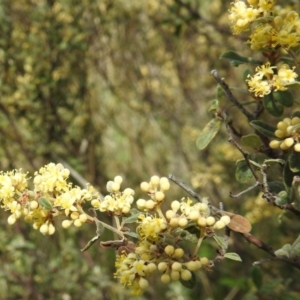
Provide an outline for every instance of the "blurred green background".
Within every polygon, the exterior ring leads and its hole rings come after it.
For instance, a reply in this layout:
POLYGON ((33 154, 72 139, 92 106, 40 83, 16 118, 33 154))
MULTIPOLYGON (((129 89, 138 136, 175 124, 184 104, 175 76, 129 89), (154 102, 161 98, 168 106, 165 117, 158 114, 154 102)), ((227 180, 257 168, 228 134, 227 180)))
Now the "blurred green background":
MULTIPOLYGON (((137 198, 141 195, 138 184, 154 175, 166 176, 171 173, 190 185, 203 196, 209 196, 215 205, 222 201, 226 210, 247 216, 253 225, 252 233, 277 249, 285 243, 293 243, 300 228, 295 217, 283 215, 281 211, 266 205, 257 190, 238 199, 229 198, 229 192, 239 192, 244 188, 234 178, 235 162, 241 156, 228 142, 224 127, 209 147, 200 153, 194 144, 201 130, 212 117, 208 110, 216 93, 216 83, 209 72, 216 68, 230 85, 242 86, 243 67, 232 68, 227 61, 219 60, 220 54, 229 49, 238 51, 243 55, 251 55, 244 36, 232 36, 228 19, 230 0, 11 0, 0 0, 0 169, 4 171, 16 168, 32 172, 49 162, 66 162, 84 178, 104 193, 106 182, 116 175, 122 175, 125 179, 123 186, 136 188, 137 198)), ((88 225, 83 228, 63 230, 58 223, 55 236, 45 237, 22 222, 12 226, 7 225, 8 212, 1 212, 0 249, 0 299, 121 299, 131 299, 130 293, 113 278, 115 253, 100 248, 98 244, 82 254, 79 250, 94 236, 95 228, 88 225)), ((234 233, 230 245, 230 252, 238 252, 244 262, 224 261, 216 266, 213 273, 197 272, 199 283, 195 289, 189 290, 176 283, 167 286, 160 283, 158 277, 151 279, 151 287, 140 299, 197 299, 201 300, 262 299, 300 300, 299 271, 282 263, 267 263, 258 268, 252 267, 252 262, 269 257, 234 233)), ((252 132, 243 116, 234 119, 236 127, 244 134, 252 132)), ((167 201, 187 196, 183 191, 172 185, 167 201)), ((209 243, 202 251, 210 257, 215 257, 214 247, 209 243)), ((224 106, 232 116, 237 117, 238 111, 225 101, 224 106)), ((111 239, 110 233, 106 233, 104 239, 111 239)), ((268 121, 277 124, 274 118, 268 121)), ((101 217, 109 223, 108 217, 101 217)), ((247 97, 239 93, 237 97, 247 97)))

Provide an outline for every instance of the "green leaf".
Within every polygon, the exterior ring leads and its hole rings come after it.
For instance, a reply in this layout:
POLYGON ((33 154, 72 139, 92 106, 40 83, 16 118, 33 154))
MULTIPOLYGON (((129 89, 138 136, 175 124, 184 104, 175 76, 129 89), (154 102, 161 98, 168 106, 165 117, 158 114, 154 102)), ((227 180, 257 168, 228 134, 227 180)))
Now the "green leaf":
POLYGON ((243 73, 243 81, 247 81, 245 80, 248 79, 248 75, 252 74, 251 73, 251 70, 250 69, 246 69, 243 73))
POLYGON ((258 120, 254 120, 250 122, 250 125, 259 132, 264 135, 270 138, 276 138, 275 133, 276 128, 271 126, 268 124, 262 121, 258 120))
POLYGON ((280 181, 271 181, 273 182, 268 182, 268 186, 271 192, 278 194, 279 193, 284 190, 284 184, 280 181))
POLYGON ((206 148, 207 146, 215 136, 219 130, 221 126, 222 121, 220 119, 214 118, 216 119, 212 119, 205 127, 200 134, 196 142, 197 148, 200 150, 202 150, 206 148))
POLYGON ((295 174, 290 170, 289 161, 286 161, 285 166, 284 164, 283 175, 283 180, 287 191, 292 185, 293 179, 293 178, 295 174))
POLYGON ((222 98, 223 96, 223 90, 221 86, 219 85, 217 87, 216 98, 219 102, 222 98))
POLYGON ((273 95, 275 100, 282 105, 286 107, 290 107, 293 106, 294 102, 294 98, 291 92, 287 90, 285 91, 281 91, 273 92, 273 95))
POLYGON ((216 99, 212 101, 210 106, 208 110, 209 111, 216 111, 219 107, 219 100, 216 99))
POLYGON ((285 245, 280 249, 277 250, 273 253, 277 256, 285 256, 289 257, 290 255, 291 248, 292 248, 290 244, 287 244, 285 245))
POLYGON ((227 242, 225 242, 224 238, 220 237, 221 236, 214 235, 213 237, 217 243, 221 248, 226 250, 228 246, 227 242))
POLYGON ((264 160, 264 163, 270 165, 275 164, 279 164, 283 165, 285 164, 285 160, 281 159, 268 159, 264 160))
POLYGON ((262 285, 263 279, 263 274, 260 268, 256 267, 254 267, 251 272, 252 281, 253 281, 257 288, 257 290, 258 288, 259 290, 262 285))
POLYGON ((40 197, 38 201, 42 208, 48 211, 50 211, 52 209, 52 205, 50 201, 47 199, 43 197, 40 197))
POLYGON ((242 261, 242 260, 238 254, 236 253, 227 253, 223 256, 226 258, 237 261, 242 261))
POLYGON ((241 145, 245 147, 251 148, 256 150, 260 148, 262 144, 262 142, 260 138, 255 134, 248 134, 250 135, 242 136, 241 141, 241 145))
POLYGON ((295 151, 292 151, 292 152, 289 157, 288 159, 291 171, 294 172, 299 172, 300 170, 300 153, 295 151))
POLYGON ((125 235, 138 239, 139 237, 139 235, 137 233, 133 232, 124 232, 124 236, 125 235))
POLYGON ((141 212, 138 212, 128 217, 124 217, 122 218, 122 222, 123 224, 134 223, 136 222, 141 214, 141 212))
POLYGON ((249 169, 247 164, 245 160, 242 160, 237 163, 237 165, 235 175, 237 181, 241 183, 245 183, 249 182, 249 180, 253 178, 253 175, 250 169, 249 169))
POLYGON ((105 228, 102 223, 98 220, 96 220, 96 233, 99 238, 103 233, 105 230, 105 228))
POLYGON ((267 94, 269 95, 264 96, 263 100, 263 104, 265 108, 271 115, 275 117, 279 117, 282 116, 284 109, 282 105, 276 102, 276 101, 273 96, 273 93, 267 94))
POLYGON ((189 289, 193 289, 195 286, 197 282, 195 274, 192 272, 191 271, 192 276, 190 280, 186 281, 180 278, 180 280, 179 280, 181 284, 185 287, 189 289))
POLYGON ((260 65, 264 63, 262 61, 254 60, 254 59, 250 57, 246 57, 242 56, 235 52, 231 50, 229 50, 221 55, 220 58, 221 59, 228 59, 232 65, 236 67, 240 65, 241 64, 260 65))
MULTIPOLYGON (((230 87, 230 90, 232 90, 245 94, 249 95, 249 94, 248 90, 243 88, 237 87, 230 87)), ((251 104, 256 102, 254 101, 247 102, 245 101, 244 100, 243 105, 251 103, 251 104)))
POLYGON ((294 242, 291 247, 290 256, 290 257, 294 258, 295 257, 299 257, 300 255, 300 236, 298 236, 298 237, 294 242))
POLYGON ((284 205, 288 203, 289 202, 288 199, 289 201, 288 197, 288 193, 286 191, 282 191, 278 193, 276 197, 275 202, 278 205, 284 205))
POLYGON ((89 249, 99 238, 98 234, 97 236, 93 237, 87 244, 87 245, 79 251, 83 252, 89 249))

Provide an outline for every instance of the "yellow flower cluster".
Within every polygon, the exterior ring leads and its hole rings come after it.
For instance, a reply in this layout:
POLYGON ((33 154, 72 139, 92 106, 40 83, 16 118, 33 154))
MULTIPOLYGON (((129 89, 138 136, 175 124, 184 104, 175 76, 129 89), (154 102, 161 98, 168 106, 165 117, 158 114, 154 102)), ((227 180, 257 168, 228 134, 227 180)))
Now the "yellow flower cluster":
POLYGON ((277 129, 275 132, 275 136, 279 138, 281 140, 272 140, 269 145, 271 148, 275 149, 279 148, 283 150, 287 150, 293 147, 296 152, 300 152, 300 119, 299 117, 295 117, 291 119, 290 118, 286 118, 281 121, 277 124, 277 129))
POLYGON ((248 5, 243 1, 235 1, 229 11, 230 12, 229 19, 234 25, 232 27, 235 34, 250 30, 252 33, 248 42, 251 46, 252 50, 257 50, 281 47, 288 49, 292 47, 297 47, 300 41, 300 19, 298 14, 294 11, 287 12, 287 15, 278 15, 275 11, 275 0, 248 0, 248 5))
POLYGON ((25 221, 33 224, 33 228, 39 230, 42 234, 49 235, 55 233, 55 217, 62 215, 68 218, 62 222, 62 226, 66 228, 73 224, 78 227, 87 221, 90 217, 83 211, 82 207, 85 201, 89 201, 95 198, 99 198, 99 196, 90 185, 85 190, 78 187, 73 187, 72 184, 67 182, 69 171, 60 164, 50 163, 39 170, 35 175, 33 179, 33 190, 28 189, 27 178, 27 174, 22 173, 22 170, 17 170, 5 173, 1 173, 0 178, 0 200, 4 209, 8 210, 12 213, 8 218, 8 224, 14 224, 18 218, 24 217, 25 221))
POLYGON ((200 227, 206 228, 211 227, 211 229, 221 229, 230 223, 230 217, 226 215, 221 217, 220 220, 216 220, 215 217, 211 216, 211 211, 206 203, 198 203, 194 204, 189 198, 186 202, 184 198, 181 203, 176 200, 171 203, 171 210, 166 211, 166 216, 169 221, 170 227, 178 227, 182 228, 186 227, 189 221, 193 221, 200 227))
POLYGON ((165 197, 165 193, 168 189, 169 191, 170 185, 169 181, 166 177, 162 177, 160 178, 156 175, 151 177, 150 182, 142 182, 141 185, 141 189, 148 194, 151 198, 152 199, 147 200, 143 199, 139 199, 137 202, 137 207, 142 210, 148 211, 149 210, 153 210, 161 204, 165 197))
POLYGON ((257 73, 253 76, 248 75, 247 84, 248 82, 249 91, 253 93, 257 97, 263 97, 269 94, 272 90, 277 91, 282 91, 287 90, 287 86, 292 84, 296 82, 295 79, 299 76, 294 72, 295 66, 292 70, 287 64, 282 64, 278 69, 277 74, 273 70, 278 68, 276 66, 270 66, 269 62, 265 64, 256 68, 257 73))
MULTIPOLYGON (((214 263, 207 258, 198 256, 199 249, 203 238, 214 236, 214 230, 223 228, 230 223, 230 216, 213 215, 207 203, 194 203, 189 199, 184 199, 180 202, 176 200, 172 201, 170 208, 164 215, 160 207, 165 198, 165 193, 170 187, 170 181, 165 177, 152 176, 149 182, 142 182, 141 189, 149 195, 149 200, 140 199, 136 202, 139 210, 130 210, 134 200, 134 190, 127 188, 121 192, 122 176, 116 176, 113 181, 108 182, 106 188, 109 193, 102 200, 98 193, 90 185, 84 190, 67 182, 70 172, 63 165, 51 163, 37 171, 33 178, 33 186, 32 190, 28 188, 28 177, 21 170, 17 170, 0 174, 0 200, 3 208, 10 211, 8 219, 8 224, 14 224, 18 218, 22 217, 28 222, 33 224, 33 228, 38 230, 45 235, 52 235, 55 231, 55 221, 58 216, 65 216, 61 227, 66 228, 72 225, 79 227, 87 222, 102 223, 103 227, 107 228, 118 234, 123 239, 115 241, 104 242, 101 244, 118 250, 115 275, 123 285, 130 287, 136 296, 149 286, 147 277, 157 270, 161 271, 161 282, 166 283, 178 280, 188 281, 192 279, 193 273, 203 267, 210 269, 214 263), (116 228, 88 215, 83 211, 83 206, 88 200, 95 209, 113 216, 116 222, 116 228), (199 232, 199 237, 194 236, 195 247, 193 253, 183 248, 181 233, 184 237, 190 232, 183 230, 189 226, 194 226, 199 232), (123 224, 137 222, 136 233, 128 233, 123 224), (126 234, 133 235, 137 238, 137 242, 133 243, 127 239, 126 234), (130 211, 132 216, 123 219, 130 211)), ((97 240, 100 234, 97 227, 97 240)), ((94 237, 88 245, 95 241, 94 237)))
POLYGON ((170 185, 169 180, 165 177, 152 176, 149 182, 143 182, 140 187, 152 198, 148 200, 139 199, 136 204, 142 212, 139 217, 137 230, 138 238, 138 243, 133 253, 123 253, 118 255, 116 265, 117 269, 115 276, 119 278, 121 283, 131 288, 134 294, 139 294, 149 285, 146 277, 156 269, 162 273, 161 280, 164 284, 171 281, 182 280, 188 281, 193 277, 192 272, 198 270, 203 266, 207 267, 213 264, 207 257, 198 257, 198 247, 200 247, 201 241, 207 234, 214 234, 214 230, 223 228, 230 223, 230 217, 226 215, 219 217, 214 217, 209 207, 206 203, 194 203, 189 199, 184 199, 180 202, 176 200, 172 201, 170 209, 166 211, 165 215, 161 212, 160 207, 165 198, 165 191, 169 190, 170 185), (192 256, 177 243, 181 240, 176 237, 183 229, 191 224, 200 230, 200 239, 192 256), (150 215, 152 211, 158 215, 150 215))
POLYGON ((126 188, 123 192, 120 191, 121 185, 123 180, 121 176, 116 176, 113 181, 108 181, 106 188, 110 194, 105 196, 103 200, 97 199, 92 200, 91 204, 95 209, 99 209, 102 212, 107 212, 113 215, 117 216, 121 215, 128 214, 131 208, 131 204, 133 203, 134 199, 134 190, 130 188, 126 188))

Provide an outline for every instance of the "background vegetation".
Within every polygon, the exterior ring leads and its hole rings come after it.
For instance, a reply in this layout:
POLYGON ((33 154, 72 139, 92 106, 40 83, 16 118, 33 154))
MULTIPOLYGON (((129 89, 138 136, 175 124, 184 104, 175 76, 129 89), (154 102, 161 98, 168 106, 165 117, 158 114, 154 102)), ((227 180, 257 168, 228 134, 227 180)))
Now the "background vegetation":
MULTIPOLYGON (((2 0, 0 4, 0 169, 4 171, 19 168, 33 172, 48 162, 61 162, 72 167, 87 181, 103 191, 108 180, 119 174, 125 178, 125 185, 134 188, 154 174, 165 176, 172 173, 191 186, 203 196, 209 196, 216 206, 220 200, 228 210, 246 216, 253 224, 253 234, 266 241, 276 249, 285 243, 293 243, 300 228, 293 218, 287 218, 281 211, 266 204, 257 191, 235 199, 229 198, 229 192, 239 192, 243 187, 234 179, 235 161, 241 156, 228 142, 225 128, 218 136, 216 141, 204 151, 200 152, 195 147, 196 138, 211 116, 207 111, 216 93, 216 83, 209 72, 215 68, 232 86, 242 86, 242 67, 234 69, 225 61, 218 59, 224 51, 237 49, 245 55, 250 53, 243 36, 232 36, 228 19, 229 1, 169 0, 2 0)), ((114 265, 114 253, 95 246, 83 254, 79 251, 94 234, 94 228, 87 226, 81 229, 59 230, 54 236, 45 237, 25 224, 7 225, 7 213, 1 211, 0 250, 0 299, 130 299, 131 295, 113 279, 114 265)), ((242 257, 243 262, 225 261, 217 265, 213 273, 198 272, 199 285, 193 290, 187 290, 177 282, 165 287, 154 277, 148 292, 139 299, 299 299, 299 271, 283 263, 267 263, 255 268, 251 263, 269 256, 247 243, 237 235, 233 235, 230 247, 242 257)), ((173 186, 169 195, 170 201, 186 196, 183 191, 173 186)), ((239 130, 245 134, 250 130, 242 116, 235 121, 239 130)), ((237 110, 225 103, 232 117, 237 115, 237 110)), ((274 125, 279 121, 274 118, 269 120, 274 125)), ((208 244, 206 252, 213 251, 208 244)))

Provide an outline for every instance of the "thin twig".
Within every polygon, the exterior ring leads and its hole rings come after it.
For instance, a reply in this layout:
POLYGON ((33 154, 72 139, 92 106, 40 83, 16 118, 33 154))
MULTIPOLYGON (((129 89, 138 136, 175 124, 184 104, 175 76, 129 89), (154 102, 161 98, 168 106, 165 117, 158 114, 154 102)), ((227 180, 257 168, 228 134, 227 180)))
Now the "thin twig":
POLYGON ((173 174, 169 174, 168 177, 169 179, 179 186, 188 193, 194 198, 196 199, 200 202, 202 202, 202 197, 195 192, 189 187, 184 183, 176 178, 173 174))
POLYGON ((219 84, 222 88, 224 92, 226 97, 245 115, 248 119, 248 120, 252 120, 254 119, 251 113, 247 110, 245 108, 235 97, 231 92, 231 91, 229 87, 219 75, 217 71, 218 70, 213 70, 212 69, 211 74, 219 84))
POLYGON ((237 198, 246 193, 250 191, 258 186, 261 186, 261 183, 259 181, 255 181, 257 182, 252 186, 248 187, 246 190, 242 191, 241 192, 237 194, 232 194, 230 191, 230 197, 235 198, 237 198))

